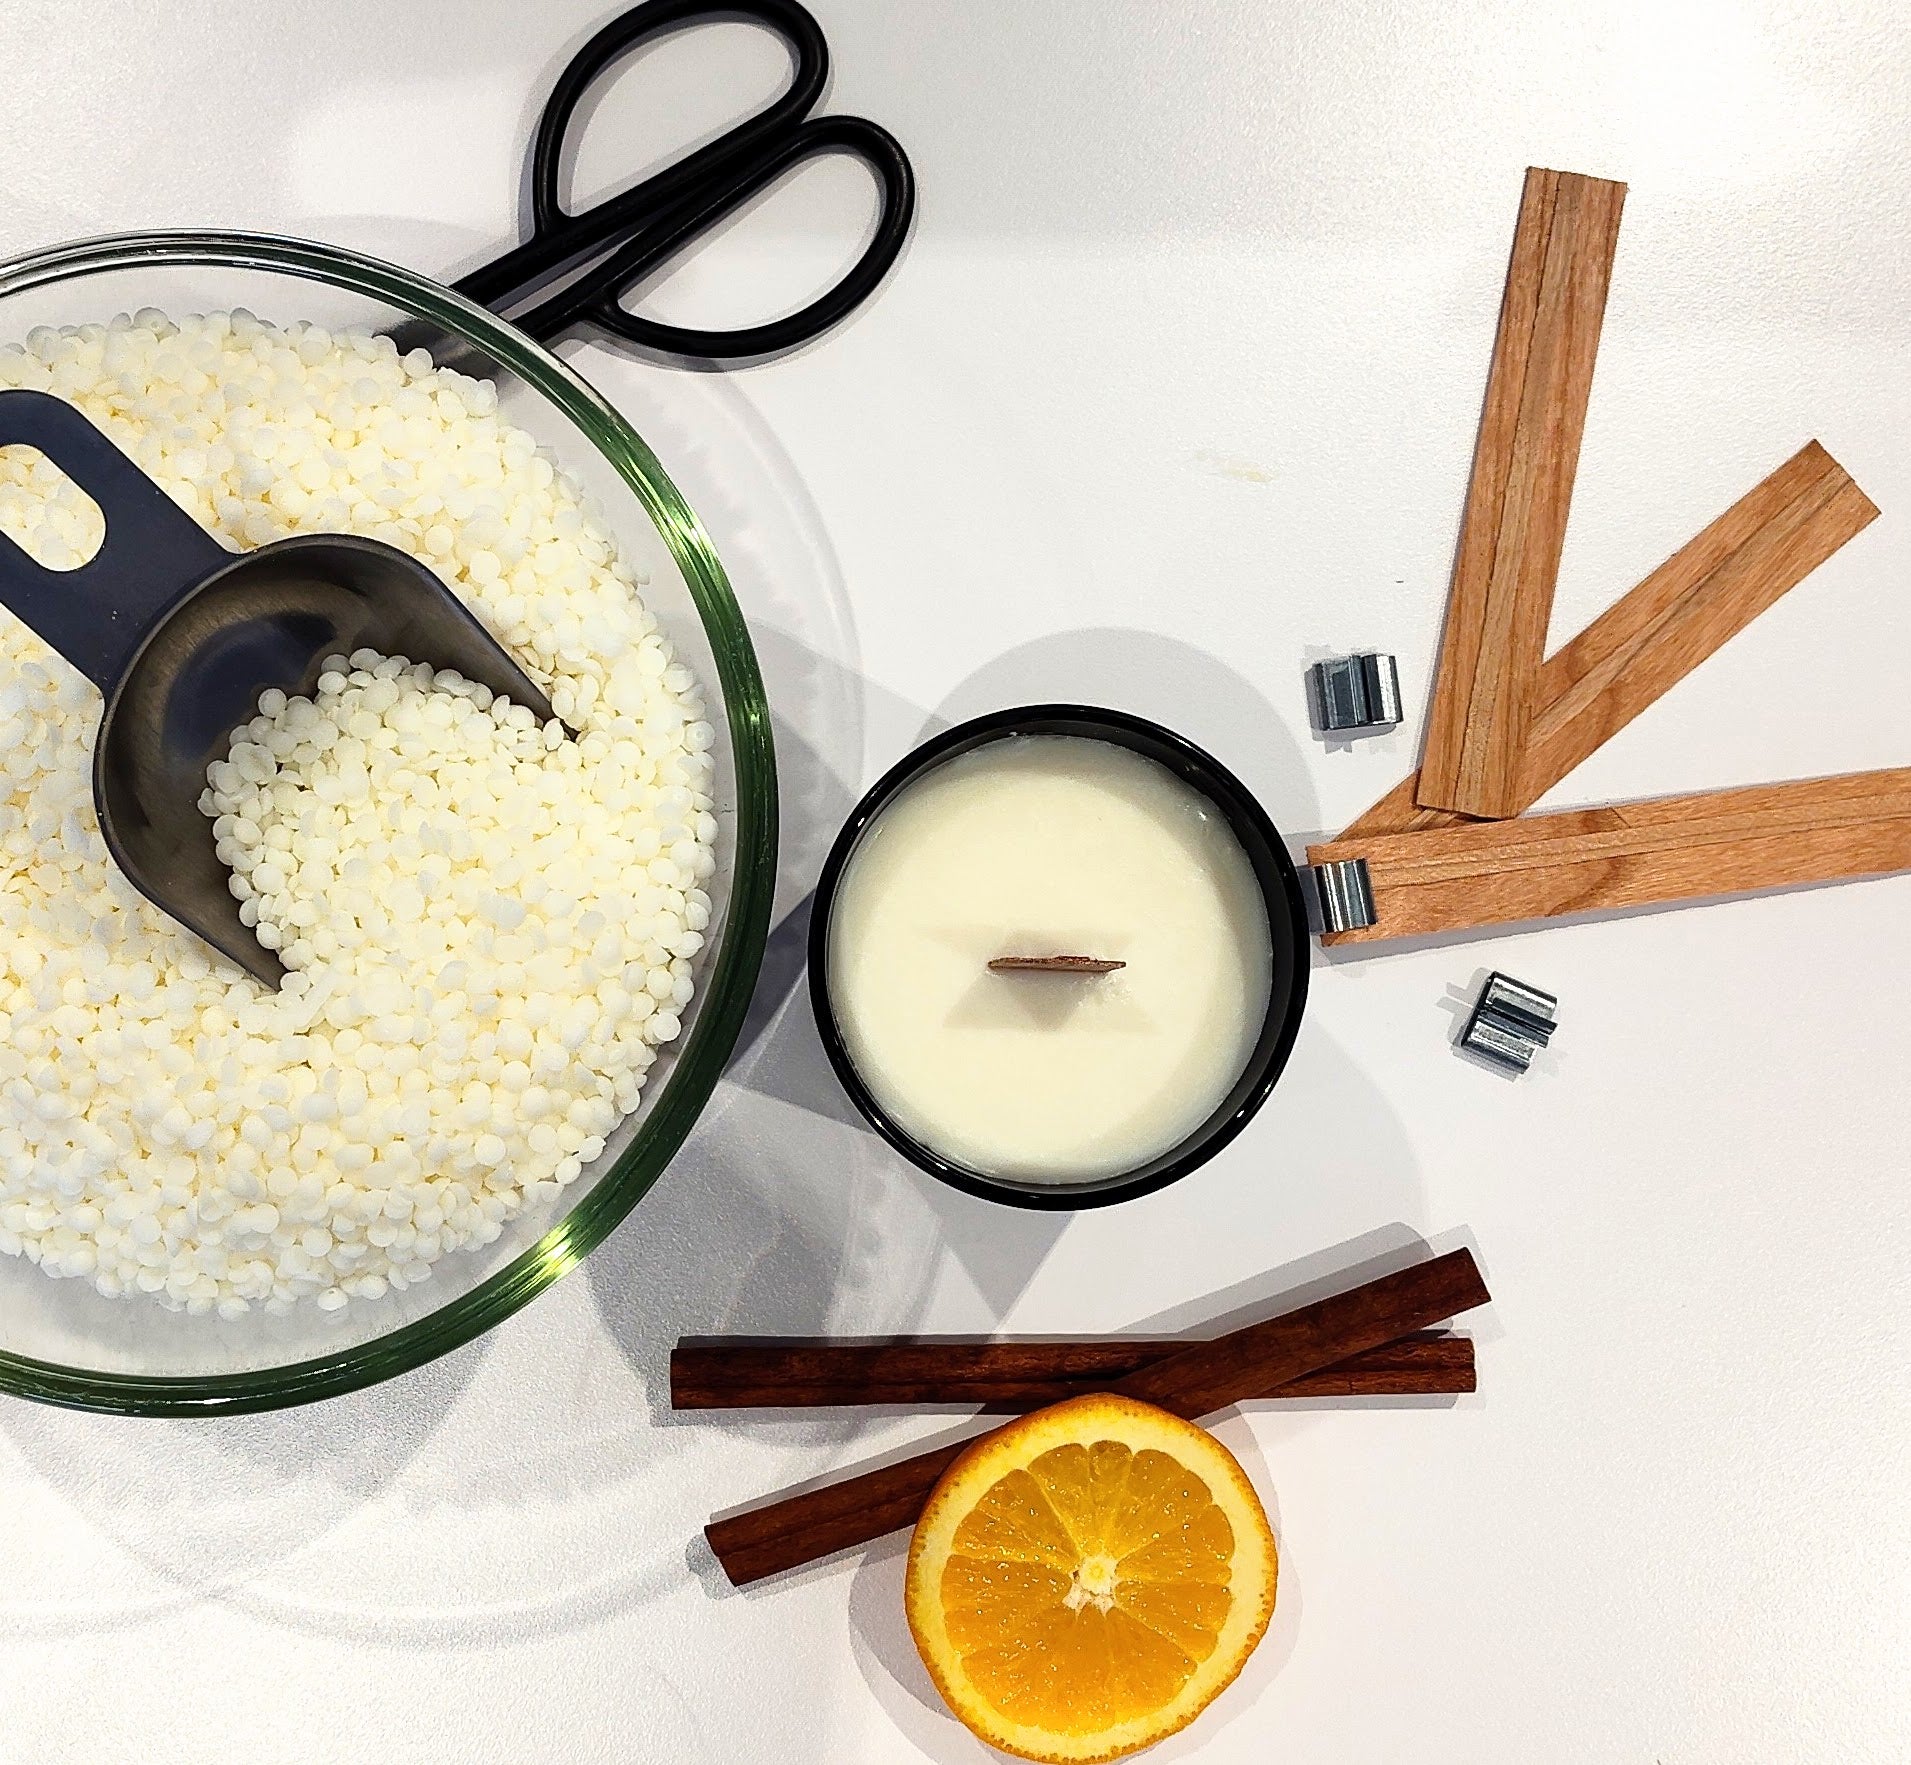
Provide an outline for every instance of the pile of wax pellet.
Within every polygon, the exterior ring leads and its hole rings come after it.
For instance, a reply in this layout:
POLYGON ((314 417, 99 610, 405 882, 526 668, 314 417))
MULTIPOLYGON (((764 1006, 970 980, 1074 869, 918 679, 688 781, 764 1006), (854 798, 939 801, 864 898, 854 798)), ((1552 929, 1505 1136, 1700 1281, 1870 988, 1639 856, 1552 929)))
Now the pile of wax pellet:
MULTIPOLYGON (((364 651, 331 662, 311 700, 271 692, 210 775, 203 803, 244 915, 291 970, 278 992, 243 975, 144 901, 109 860, 92 811, 89 764, 100 699, 91 684, 0 609, 0 1250, 120 1293, 229 1316, 311 1300, 326 1310, 422 1281, 445 1251, 497 1239, 507 1218, 578 1177, 635 1102, 658 1047, 676 1037, 710 910, 712 734, 694 679, 676 660, 575 483, 497 412, 495 391, 372 336, 270 326, 240 312, 172 322, 146 311, 110 325, 31 333, 25 349, 0 350, 0 386, 38 386, 76 403, 197 519, 238 549, 307 530, 365 533, 424 558, 514 652, 579 738, 455 676, 364 651)), ((80 562, 98 541, 99 515, 34 455, 0 449, 0 529, 52 566, 80 562)))

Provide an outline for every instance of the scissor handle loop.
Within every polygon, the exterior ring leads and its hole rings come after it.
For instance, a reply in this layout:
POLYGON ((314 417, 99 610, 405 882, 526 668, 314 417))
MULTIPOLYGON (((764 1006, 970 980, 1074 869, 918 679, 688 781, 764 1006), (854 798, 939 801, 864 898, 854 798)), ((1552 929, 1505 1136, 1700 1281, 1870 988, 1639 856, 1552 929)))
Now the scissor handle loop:
POLYGON ((830 116, 805 123, 749 161, 730 168, 728 182, 705 186, 664 226, 606 260, 589 277, 595 296, 581 316, 641 348, 710 360, 736 360, 775 355, 797 347, 830 329, 874 292, 898 257, 910 231, 915 203, 915 181, 910 162, 893 135, 862 118, 830 116), (630 313, 621 303, 627 293, 692 238, 743 205, 792 167, 828 153, 845 153, 861 161, 876 179, 880 206, 872 236, 856 261, 831 288, 793 313, 753 326, 716 331, 676 325, 630 313))
POLYGON ((766 139, 794 127, 821 100, 829 77, 828 48, 817 20, 796 0, 743 0, 713 5, 706 0, 646 0, 610 22, 585 43, 562 72, 542 111, 533 141, 531 190, 534 227, 551 232, 582 220, 601 221, 607 230, 626 218, 642 219, 712 173, 715 166, 752 152, 766 139), (628 50, 645 41, 680 28, 716 22, 756 23, 782 38, 795 58, 791 86, 760 110, 628 192, 575 214, 565 208, 559 192, 563 146, 577 109, 595 79, 628 50))

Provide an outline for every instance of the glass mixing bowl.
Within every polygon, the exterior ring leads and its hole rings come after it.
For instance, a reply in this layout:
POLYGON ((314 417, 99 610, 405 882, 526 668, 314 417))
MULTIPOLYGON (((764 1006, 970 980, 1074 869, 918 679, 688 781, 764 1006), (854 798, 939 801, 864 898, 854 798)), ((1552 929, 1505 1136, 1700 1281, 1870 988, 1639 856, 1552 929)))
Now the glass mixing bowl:
POLYGON ((769 715, 747 627, 708 536, 649 448, 617 410, 542 346, 457 294, 409 271, 333 247, 275 236, 173 231, 79 241, 0 263, 0 343, 21 342, 34 326, 105 322, 118 312, 151 307, 172 315, 243 307, 272 322, 389 328, 416 318, 459 346, 459 368, 497 380, 502 413, 545 445, 580 481, 645 578, 645 600, 705 689, 717 735, 718 870, 706 885, 714 907, 683 1036, 660 1052, 638 1108, 574 1185, 511 1221, 493 1245, 445 1254, 424 1284, 327 1313, 304 1303, 288 1314, 227 1320, 169 1312, 147 1298, 106 1299, 84 1278, 51 1279, 24 1258, 0 1257, 0 1390, 76 1407, 131 1414, 205 1414, 271 1408, 336 1395, 420 1365, 492 1327, 548 1287, 598 1245, 654 1183, 707 1103, 743 1022, 766 942, 776 859, 776 789, 769 715))

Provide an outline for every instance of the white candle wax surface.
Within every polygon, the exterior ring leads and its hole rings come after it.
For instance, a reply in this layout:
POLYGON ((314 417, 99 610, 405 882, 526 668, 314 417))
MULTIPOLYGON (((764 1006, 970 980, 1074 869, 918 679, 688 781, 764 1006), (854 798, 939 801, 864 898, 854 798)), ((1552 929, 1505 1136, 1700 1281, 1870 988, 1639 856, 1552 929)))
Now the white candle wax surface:
POLYGON ((1090 1183, 1136 1169, 1176 1145, 1210 1116, 1243 1072, 1266 1017, 1272 982, 1271 936, 1265 904, 1247 854, 1214 803, 1159 764, 1125 747, 1087 737, 1006 736, 944 763, 908 785, 879 813, 854 850, 836 888, 826 987, 851 1061, 876 1101, 912 1136, 950 1161, 988 1176, 1055 1185, 1090 1183), (989 972, 994 957, 1065 955, 1121 960, 1125 967, 1104 975, 989 972))

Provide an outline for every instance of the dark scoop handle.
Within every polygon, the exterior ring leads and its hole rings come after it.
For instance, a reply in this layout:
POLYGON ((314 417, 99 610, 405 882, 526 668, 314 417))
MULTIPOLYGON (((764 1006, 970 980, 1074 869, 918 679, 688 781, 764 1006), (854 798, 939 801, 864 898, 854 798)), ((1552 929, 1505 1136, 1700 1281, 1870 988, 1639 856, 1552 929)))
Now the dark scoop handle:
POLYGON ((0 390, 0 447, 23 444, 38 449, 96 502, 106 522, 104 539, 93 559, 73 570, 50 570, 38 564, 12 540, 0 534, 0 602, 109 696, 149 631, 169 609, 232 556, 74 406, 52 395, 28 389, 0 390))

